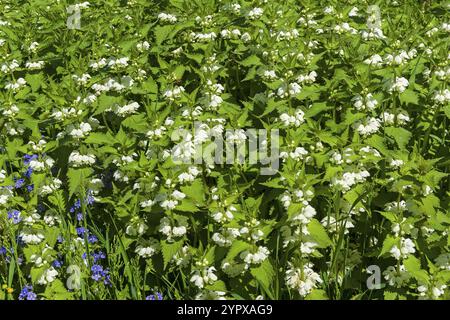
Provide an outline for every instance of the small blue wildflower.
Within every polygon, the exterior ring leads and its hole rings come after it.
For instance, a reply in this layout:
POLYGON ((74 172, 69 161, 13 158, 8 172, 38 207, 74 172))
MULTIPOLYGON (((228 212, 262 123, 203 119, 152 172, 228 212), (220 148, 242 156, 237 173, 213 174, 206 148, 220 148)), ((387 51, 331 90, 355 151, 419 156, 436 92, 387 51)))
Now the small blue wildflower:
POLYGON ((91 244, 97 243, 98 242, 98 238, 95 235, 91 234, 88 237, 88 242, 91 244))
POLYGON ((27 191, 30 192, 34 190, 34 184, 29 185, 27 187, 27 191))
POLYGON ((87 230, 83 227, 79 227, 77 228, 76 229, 77 235, 80 237, 84 237, 84 235, 86 231, 87 230))
POLYGON ((78 221, 82 221, 83 219, 83 214, 81 213, 77 213, 77 219, 78 221))
POLYGON ((29 166, 24 174, 24 175, 26 178, 30 178, 33 172, 33 171, 32 167, 29 166))
POLYGON ((57 268, 61 268, 61 267, 63 263, 63 262, 60 261, 56 259, 57 260, 52 261, 54 262, 52 263, 53 267, 57 268))
POLYGON ((37 299, 37 295, 33 292, 33 287, 30 285, 26 285, 21 291, 20 295, 19 296, 19 300, 35 300, 37 299))
POLYGON ((15 188, 18 189, 22 188, 25 183, 25 180, 21 178, 22 179, 15 179, 15 188))
POLYGON ((7 253, 7 249, 3 246, 1 246, 0 249, 0 255, 5 255, 7 253))
POLYGON ((92 255, 94 259, 94 263, 98 263, 96 262, 102 259, 105 259, 106 257, 106 255, 101 251, 100 251, 97 253, 93 252, 92 255))
POLYGON ((20 216, 20 211, 16 210, 12 210, 7 213, 8 219, 12 219, 14 224, 18 224, 23 219, 20 216))
POLYGON ((35 154, 31 155, 26 154, 24 157, 24 164, 27 165, 33 160, 37 159, 38 157, 39 156, 35 154))
POLYGON ((63 243, 64 239, 62 236, 63 235, 58 235, 57 240, 58 243, 63 243))
POLYGON ((92 205, 95 201, 95 199, 92 194, 92 190, 88 190, 87 197, 86 201, 88 205, 92 205))

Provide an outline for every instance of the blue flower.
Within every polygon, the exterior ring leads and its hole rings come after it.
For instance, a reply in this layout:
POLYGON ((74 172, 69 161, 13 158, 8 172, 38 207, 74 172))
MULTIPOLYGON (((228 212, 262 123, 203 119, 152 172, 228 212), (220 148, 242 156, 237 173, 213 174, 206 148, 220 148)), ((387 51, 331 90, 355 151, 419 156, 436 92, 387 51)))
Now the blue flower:
POLYGON ((34 190, 34 184, 29 185, 27 187, 27 191, 30 192, 34 190))
POLYGON ((19 188, 23 187, 23 186, 25 182, 25 180, 21 178, 22 179, 14 179, 15 181, 15 188, 17 189, 21 189, 19 188))
POLYGON ((77 219, 78 221, 82 221, 83 219, 83 214, 81 213, 77 213, 77 219))
POLYGON ((77 228, 76 229, 77 235, 80 237, 84 237, 84 235, 86 231, 87 230, 83 227, 79 227, 77 228))
POLYGON ((37 159, 38 157, 39 156, 35 154, 31 155, 26 154, 24 157, 24 164, 27 165, 33 160, 37 159))
POLYGON ((8 219, 12 219, 14 224, 18 224, 23 219, 20 216, 20 211, 16 210, 12 210, 7 213, 8 219))
POLYGON ((60 261, 56 259, 57 260, 54 260, 52 264, 54 266, 52 267, 59 268, 62 266, 63 262, 60 261))
POLYGON ((156 292, 156 293, 154 296, 153 294, 146 297, 146 300, 163 300, 163 296, 160 292, 156 292))
POLYGON ((92 255, 94 259, 94 263, 98 263, 96 262, 102 259, 105 259, 106 257, 106 255, 101 251, 100 251, 97 253, 93 252, 92 255))
POLYGON ((37 295, 33 292, 33 287, 30 285, 26 285, 21 291, 20 295, 19 296, 19 300, 35 300, 37 299, 37 295))
POLYGON ((91 234, 88 236, 88 241, 90 244, 94 244, 94 243, 98 242, 98 239, 95 235, 91 234))
POLYGON ((1 246, 0 249, 0 255, 5 255, 7 253, 7 249, 3 246, 1 246))
POLYGON ((33 171, 32 167, 29 166, 24 174, 24 175, 26 178, 30 178, 33 172, 33 171))

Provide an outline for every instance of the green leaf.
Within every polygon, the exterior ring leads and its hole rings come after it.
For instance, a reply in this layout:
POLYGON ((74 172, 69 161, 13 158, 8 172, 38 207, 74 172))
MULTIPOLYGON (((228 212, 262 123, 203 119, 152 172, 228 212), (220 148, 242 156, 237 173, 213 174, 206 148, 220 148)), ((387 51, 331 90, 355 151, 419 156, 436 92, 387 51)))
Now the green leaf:
POLYGON ((262 262, 260 266, 256 268, 251 268, 251 273, 260 284, 268 291, 273 280, 275 275, 275 272, 272 265, 269 260, 270 259, 267 259, 262 262))
POLYGON ((305 117, 309 118, 314 116, 322 112, 331 108, 330 106, 327 106, 326 102, 322 102, 318 103, 313 103, 311 107, 305 112, 305 117))
POLYGON ((403 263, 407 271, 417 280, 423 283, 428 284, 429 282, 429 277, 426 271, 425 270, 421 270, 421 266, 420 261, 419 259, 411 255, 403 262, 403 263))
POLYGON ((308 225, 308 229, 312 238, 313 238, 315 242, 317 242, 319 248, 324 248, 329 246, 333 243, 332 242, 327 233, 325 229, 319 221, 315 219, 312 219, 308 225))
POLYGON ((114 144, 114 138, 109 132, 105 133, 95 132, 91 132, 87 138, 85 139, 85 143, 92 144, 106 145, 110 145, 114 144))
POLYGON ((326 292, 323 290, 319 289, 315 289, 311 291, 311 293, 306 296, 305 300, 327 300, 329 299, 326 292))
POLYGON ((419 100, 418 95, 412 90, 408 89, 399 95, 400 102, 409 104, 408 103, 417 105, 419 103, 418 100, 419 100))
POLYGON ((450 120, 450 104, 448 104, 443 108, 444 110, 444 112, 448 119, 449 118, 450 120))
POLYGON ((385 130, 386 134, 390 136, 395 140, 397 144, 400 149, 404 149, 406 145, 410 139, 412 135, 412 133, 407 130, 403 128, 395 127, 386 127, 385 130))
POLYGON ((176 241, 178 242, 169 243, 165 240, 161 240, 161 249, 163 257, 164 265, 164 269, 166 268, 168 264, 172 259, 175 254, 182 248, 184 241, 185 240, 176 241))
POLYGON ((258 56, 254 55, 252 55, 241 61, 241 65, 248 67, 249 66, 257 65, 261 65, 261 62, 258 56))
POLYGON ((79 169, 69 168, 67 174, 69 185, 69 199, 75 192, 79 191, 80 186, 82 186, 83 182, 88 179, 92 172, 92 169, 88 168, 83 168, 79 169))
POLYGON ((395 238, 389 235, 384 239, 383 246, 381 251, 379 255, 380 258, 383 254, 384 254, 390 251, 393 246, 397 244, 398 244, 398 239, 395 238))
POLYGON ((247 250, 251 248, 251 245, 248 243, 241 240, 234 240, 226 256, 225 260, 227 261, 231 261, 243 251, 247 250))

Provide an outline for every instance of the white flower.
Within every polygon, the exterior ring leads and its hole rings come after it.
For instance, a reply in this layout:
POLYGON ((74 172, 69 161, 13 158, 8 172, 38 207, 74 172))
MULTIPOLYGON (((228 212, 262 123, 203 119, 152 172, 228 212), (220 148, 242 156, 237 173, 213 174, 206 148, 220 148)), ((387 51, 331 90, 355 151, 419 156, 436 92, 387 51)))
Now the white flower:
POLYGON ((214 272, 216 271, 215 267, 206 267, 202 270, 195 270, 193 275, 190 280, 192 282, 199 288, 201 289, 203 288, 205 284, 210 284, 214 283, 218 279, 214 272))
POLYGON ((388 92, 392 93, 393 92, 397 92, 401 93, 405 91, 409 84, 408 80, 406 78, 402 77, 395 77, 394 79, 389 82, 388 88, 388 92))
POLYGON ((33 234, 35 233, 27 233, 23 232, 19 234, 23 242, 27 244, 39 244, 44 239, 44 235, 43 235, 39 233, 33 234))
POLYGON ((136 113, 140 106, 137 102, 132 102, 128 104, 121 107, 117 107, 115 111, 115 112, 118 116, 123 117, 132 114, 136 113))
POLYGON ((379 129, 381 125, 380 120, 376 118, 372 117, 368 117, 364 122, 359 121, 354 124, 354 128, 358 131, 359 134, 365 137, 377 132, 379 129))
POLYGON ((257 8, 253 8, 248 14, 249 19, 253 20, 258 19, 263 15, 264 10, 262 8, 256 7, 257 8))
POLYGON ((96 158, 95 156, 91 154, 83 155, 78 152, 79 151, 74 151, 70 154, 69 159, 69 165, 73 166, 74 167, 78 167, 86 165, 92 165, 96 162, 96 158))
POLYGON ((374 55, 373 55, 364 61, 365 64, 372 65, 376 67, 381 67, 383 64, 383 60, 380 55, 376 54, 374 55))
POLYGON ((50 267, 50 268, 45 270, 41 277, 38 281, 38 284, 43 285, 47 285, 45 284, 51 283, 55 280, 58 275, 58 272, 53 268, 55 267, 50 267))
POLYGON ((307 296, 314 289, 324 281, 321 278, 312 268, 313 267, 312 263, 307 263, 303 266, 303 270, 295 268, 291 263, 289 268, 286 272, 286 285, 293 289, 298 290, 299 294, 303 297, 307 296))
POLYGON ((157 18, 164 22, 174 23, 177 22, 177 17, 173 15, 165 13, 160 13, 157 18))
POLYGON ((148 244, 142 245, 138 245, 135 250, 136 253, 141 257, 145 258, 149 258, 159 251, 160 247, 159 242, 155 239, 151 238, 148 244))
POLYGON ((390 251, 391 254, 395 259, 400 260, 400 258, 407 258, 409 254, 414 253, 415 251, 415 246, 411 239, 407 238, 400 238, 400 248, 396 245, 393 246, 390 251))

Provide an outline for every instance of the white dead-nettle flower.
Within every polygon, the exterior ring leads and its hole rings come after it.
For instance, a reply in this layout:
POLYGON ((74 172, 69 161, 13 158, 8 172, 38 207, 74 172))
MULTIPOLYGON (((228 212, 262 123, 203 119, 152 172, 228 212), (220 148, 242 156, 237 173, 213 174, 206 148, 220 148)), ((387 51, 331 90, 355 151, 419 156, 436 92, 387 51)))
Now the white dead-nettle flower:
POLYGON ((76 167, 85 166, 85 165, 89 166, 94 164, 96 160, 96 158, 94 155, 90 154, 83 155, 79 153, 79 152, 75 150, 70 154, 69 159, 69 165, 76 167))
POLYGON ((92 128, 90 124, 86 122, 81 122, 79 126, 77 127, 72 126, 68 127, 68 131, 71 136, 77 139, 84 138, 92 131, 92 128))
POLYGON ((6 117, 14 117, 18 114, 19 110, 19 109, 15 104, 11 104, 13 105, 7 106, 3 109, 2 115, 6 117))
POLYGON ((256 7, 249 11, 248 15, 247 15, 249 19, 253 20, 258 19, 263 15, 264 11, 262 8, 256 7))
POLYGON ((262 78, 266 81, 273 81, 277 79, 278 78, 275 71, 273 70, 265 70, 262 75, 262 78))
POLYGON ((377 54, 375 54, 365 60, 364 59, 364 63, 375 67, 381 67, 383 64, 383 60, 381 56, 377 54))
POLYGON ((77 83, 77 84, 85 86, 91 78, 90 74, 85 73, 80 76, 76 75, 73 75, 72 77, 77 83))
POLYGON ((177 226, 173 226, 169 218, 167 217, 163 217, 160 221, 159 229, 157 230, 163 234, 170 240, 174 237, 181 237, 185 235, 187 231, 187 225, 183 223, 179 222, 177 226))
POLYGON ((334 31, 338 34, 348 33, 352 34, 356 34, 357 32, 357 30, 349 25, 349 23, 345 22, 338 25, 337 24, 334 28, 334 31))
POLYGON ((173 89, 169 89, 164 92, 163 97, 170 101, 172 101, 181 97, 183 92, 185 92, 185 90, 183 86, 174 86, 173 89))
POLYGON ((281 42, 279 41, 289 40, 293 40, 299 37, 300 34, 298 30, 294 28, 288 31, 279 31, 276 35, 276 41, 281 42))
POLYGON ((368 30, 362 30, 361 33, 361 37, 365 40, 382 39, 386 39, 386 37, 383 33, 382 29, 380 28, 375 27, 368 30))
POLYGON ((353 7, 348 14, 349 17, 358 17, 359 15, 359 9, 357 7, 353 7))
POLYGON ((359 94, 358 94, 353 98, 352 99, 354 107, 358 110, 369 110, 369 111, 373 110, 377 106, 378 102, 373 96, 371 93, 367 93, 367 94, 363 96, 359 94))
POLYGON ((217 38, 217 34, 215 32, 203 33, 199 33, 191 32, 189 35, 191 41, 196 42, 201 42, 206 43, 204 42, 209 42, 216 39, 217 38))
POLYGON ((105 58, 101 58, 99 61, 95 62, 95 61, 90 63, 89 66, 91 68, 95 71, 106 66, 107 64, 107 60, 105 58))
POLYGON ((286 278, 285 278, 287 286, 294 290, 298 290, 299 294, 303 297, 307 296, 312 290, 318 287, 323 281, 318 273, 314 272, 312 263, 308 262, 309 263, 304 264, 302 269, 294 267, 292 263, 289 263, 289 267, 286 273, 286 278))
POLYGON ((338 187, 344 193, 350 190, 353 185, 364 182, 370 175, 370 173, 366 170, 362 170, 358 172, 345 172, 342 176, 341 178, 336 178, 338 177, 333 178, 331 185, 334 186, 338 187))
POLYGON ((142 41, 144 42, 139 42, 136 46, 137 50, 140 51, 140 52, 149 50, 150 46, 150 45, 148 41, 142 41))
POLYGON ((333 7, 334 6, 328 6, 324 8, 323 12, 328 15, 333 14, 335 11, 333 7))
POLYGON ((400 258, 406 259, 411 253, 415 253, 415 245, 411 239, 407 238, 400 238, 400 249, 398 245, 394 245, 390 250, 390 253, 395 259, 400 260, 400 258))
POLYGON ((132 102, 128 104, 123 106, 117 106, 115 110, 115 112, 118 116, 123 117, 136 113, 140 106, 137 102, 132 102))
POLYGON ((206 285, 211 284, 212 284, 219 279, 218 278, 215 274, 216 270, 215 267, 210 267, 206 266, 201 270, 194 270, 192 276, 190 280, 196 286, 201 289, 206 285))
POLYGON ((8 90, 16 91, 19 89, 23 87, 27 84, 27 81, 24 79, 20 77, 14 82, 8 82, 5 86, 4 88, 8 90))
POLYGON ((290 96, 295 96, 301 92, 301 87, 298 83, 294 82, 293 83, 289 83, 288 86, 286 83, 280 86, 277 91, 277 95, 281 98, 286 98, 290 96))
POLYGON ((301 224, 305 225, 309 223, 314 216, 316 215, 316 212, 315 208, 308 204, 308 205, 302 207, 299 213, 293 216, 292 219, 293 221, 297 221, 301 224))
POLYGON ((316 80, 317 74, 315 71, 311 71, 309 74, 301 75, 297 78, 297 80, 298 82, 303 84, 304 83, 310 84, 315 82, 316 80))
POLYGON ((394 168, 398 168, 402 166, 404 163, 404 161, 400 159, 392 159, 389 165, 394 168))
POLYGON ((388 92, 392 93, 393 92, 397 92, 401 93, 405 91, 409 85, 409 83, 407 79, 403 77, 395 77, 395 78, 388 82, 387 86, 388 92))
POLYGON ((53 180, 50 184, 44 185, 41 187, 40 192, 43 195, 51 194, 52 193, 60 188, 62 184, 62 181, 57 178, 53 178, 53 180))
POLYGON ((279 119, 283 124, 284 126, 289 127, 289 126, 298 127, 305 121, 304 117, 304 113, 301 109, 297 109, 294 115, 290 115, 286 113, 281 114, 279 119))
POLYGON ((446 89, 443 90, 435 91, 433 98, 434 101, 439 104, 446 104, 450 102, 450 90, 446 89))
POLYGON ((46 62, 42 61, 30 62, 30 61, 25 64, 25 67, 30 70, 37 70, 42 69, 45 63, 46 62))
POLYGON ((388 282, 390 286, 399 287, 400 287, 410 280, 411 276, 409 272, 408 272, 403 264, 401 264, 397 270, 397 268, 393 266, 389 266, 383 273, 384 279, 388 282))
POLYGON ((215 243, 222 247, 227 247, 231 246, 233 242, 240 234, 239 230, 236 228, 223 228, 220 233, 218 232, 214 233, 212 237, 211 238, 215 243))
POLYGON ((373 117, 369 117, 364 121, 357 121, 353 126, 356 131, 361 135, 365 137, 375 133, 378 131, 381 125, 381 121, 378 119, 373 117))
POLYGON ((246 33, 242 34, 241 39, 242 41, 247 42, 251 41, 251 37, 249 33, 248 32, 244 32, 246 33))
POLYGON ((19 65, 18 61, 14 59, 14 60, 9 63, 10 64, 6 63, 2 64, 2 67, 1 65, 0 70, 4 73, 8 73, 12 72, 19 67, 19 65))
POLYGON ((140 244, 136 247, 135 252, 141 257, 146 258, 150 258, 160 250, 160 246, 159 241, 153 238, 150 238, 149 240, 144 243, 140 244))
POLYGON ((21 239, 24 243, 34 245, 32 244, 37 244, 41 243, 44 239, 45 238, 43 234, 39 233, 33 233, 21 232, 20 235, 21 239))
POLYGON ((128 66, 129 57, 122 57, 117 59, 112 58, 108 59, 107 64, 109 67, 114 68, 122 68, 128 66))
POLYGON ((176 23, 177 21, 177 17, 175 15, 164 13, 160 13, 157 18, 163 22, 176 23))
POLYGON ((266 260, 270 253, 270 252, 267 247, 261 246, 259 247, 258 247, 257 251, 253 253, 247 250, 241 252, 240 257, 245 263, 250 264, 259 264, 266 260))

